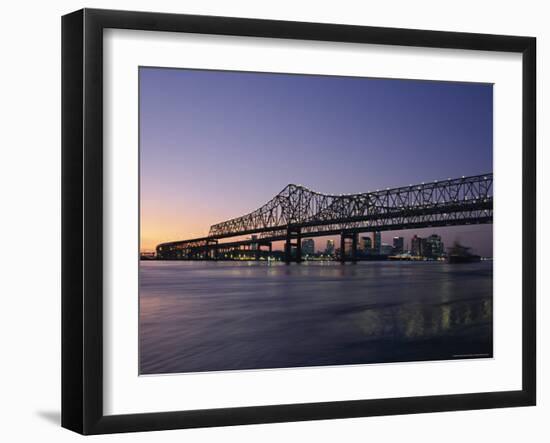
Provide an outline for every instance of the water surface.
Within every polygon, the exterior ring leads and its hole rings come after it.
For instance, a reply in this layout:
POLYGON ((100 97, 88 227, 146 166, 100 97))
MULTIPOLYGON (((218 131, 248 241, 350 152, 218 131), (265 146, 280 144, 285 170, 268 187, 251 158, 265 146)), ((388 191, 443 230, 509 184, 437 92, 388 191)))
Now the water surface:
POLYGON ((268 266, 263 262, 141 261, 140 266, 140 370, 142 374, 273 368, 492 357, 492 262, 452 265, 439 262, 361 262, 355 265, 332 262, 309 262, 287 266, 280 264, 268 266))

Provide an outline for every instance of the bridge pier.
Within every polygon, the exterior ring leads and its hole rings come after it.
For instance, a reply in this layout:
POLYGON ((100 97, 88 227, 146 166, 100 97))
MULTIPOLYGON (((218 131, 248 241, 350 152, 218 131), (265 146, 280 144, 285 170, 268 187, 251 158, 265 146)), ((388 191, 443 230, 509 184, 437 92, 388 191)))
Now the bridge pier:
POLYGON ((353 264, 356 264, 357 262, 357 253, 358 239, 358 235, 356 232, 352 234, 352 243, 351 260, 353 264))
POLYGON ((206 243, 205 250, 205 254, 208 259, 217 260, 218 258, 218 250, 219 248, 217 239, 211 239, 213 240, 208 240, 206 243))
MULTIPOLYGON (((288 266, 294 260, 297 263, 301 263, 302 259, 301 254, 301 229, 298 227, 288 227, 287 230, 285 244, 285 262, 288 266), (292 254, 292 249, 293 245, 296 249, 296 255, 293 260, 292 254), (292 241, 294 238, 295 242, 292 241)), ((270 251, 271 249, 271 243, 270 245, 270 251)))
POLYGON ((345 259, 346 255, 345 248, 345 243, 346 243, 345 239, 345 235, 342 231, 340 238, 340 261, 343 265, 344 264, 346 260, 345 259))
POLYGON ((357 256, 358 236, 358 232, 347 232, 343 231, 341 234, 340 243, 340 263, 345 264, 348 259, 346 256, 346 240, 351 238, 351 245, 350 256, 349 261, 353 264, 357 264, 357 256))
POLYGON ((285 247, 285 264, 289 265, 293 260, 292 253, 292 246, 295 244, 291 242, 291 238, 288 234, 287 237, 285 247))

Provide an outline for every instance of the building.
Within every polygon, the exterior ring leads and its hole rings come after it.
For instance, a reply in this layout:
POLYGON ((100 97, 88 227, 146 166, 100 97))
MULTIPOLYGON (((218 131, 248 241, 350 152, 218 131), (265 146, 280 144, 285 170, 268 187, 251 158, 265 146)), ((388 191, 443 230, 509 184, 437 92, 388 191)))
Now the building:
POLYGON ((335 245, 334 240, 330 239, 328 240, 327 241, 325 250, 325 254, 330 256, 334 255, 335 251, 335 245))
POLYGON ((422 238, 421 240, 420 247, 420 251, 419 255, 423 257, 431 257, 432 255, 431 248, 431 244, 429 243, 427 238, 422 238))
POLYGON ((315 252, 315 244, 313 239, 303 239, 301 243, 301 251, 303 256, 313 256, 315 252))
POLYGON ((411 246, 410 251, 412 256, 421 256, 422 254, 422 241, 423 239, 419 237, 415 234, 411 239, 411 246))
POLYGON ((440 236, 436 234, 433 234, 426 238, 421 238, 415 235, 413 237, 411 240, 411 255, 432 258, 436 258, 444 256, 444 245, 442 241, 440 236))
POLYGON ((393 253, 396 254, 402 254, 404 251, 404 238, 402 237, 394 237, 393 240, 393 253))
POLYGON ((388 256, 392 254, 393 250, 393 246, 385 243, 382 243, 380 246, 379 250, 379 254, 382 255, 388 256))
POLYGON ((372 239, 369 237, 361 237, 360 240, 359 245, 359 249, 369 253, 372 248, 372 239))
POLYGON ((381 253, 380 248, 381 250, 381 233, 379 232, 373 232, 372 237, 372 249, 374 254, 379 254, 381 253))
POLYGON ((431 234, 426 240, 426 248, 424 256, 437 258, 443 256, 445 251, 443 243, 440 236, 436 234, 431 234))

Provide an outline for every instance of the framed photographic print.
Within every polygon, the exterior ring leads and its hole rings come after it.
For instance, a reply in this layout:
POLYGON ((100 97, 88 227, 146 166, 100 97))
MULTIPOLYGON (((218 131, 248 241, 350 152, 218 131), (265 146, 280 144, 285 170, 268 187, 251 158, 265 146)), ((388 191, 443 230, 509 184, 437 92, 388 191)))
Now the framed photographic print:
POLYGON ((536 220, 535 213, 535 38, 233 18, 84 9, 62 17, 63 187, 62 426, 83 434, 92 434, 535 405, 536 396, 535 295, 536 220))

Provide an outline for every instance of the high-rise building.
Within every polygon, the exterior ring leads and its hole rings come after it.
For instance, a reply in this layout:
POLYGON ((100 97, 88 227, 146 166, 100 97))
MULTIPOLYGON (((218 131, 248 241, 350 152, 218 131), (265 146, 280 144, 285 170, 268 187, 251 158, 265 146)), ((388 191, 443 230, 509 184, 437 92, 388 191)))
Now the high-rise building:
POLYGON ((411 239, 411 255, 414 256, 421 256, 422 254, 422 241, 423 239, 419 237, 415 234, 411 239))
POLYGON ((366 252, 370 252, 370 251, 372 248, 372 239, 369 237, 361 237, 360 241, 359 248, 366 252))
POLYGON ((373 232, 372 237, 372 248, 374 253, 376 254, 380 254, 381 242, 381 233, 379 232, 373 232))
POLYGON ((303 239, 301 243, 301 249, 302 255, 314 255, 315 249, 315 244, 313 239, 303 239))
POLYGON ((430 257, 440 257, 444 255, 444 245, 442 241, 440 236, 436 234, 431 234, 426 240, 426 250, 424 255, 430 257))
POLYGON ((330 256, 334 255, 335 251, 335 245, 334 240, 330 239, 328 240, 327 241, 325 250, 325 254, 330 256))
POLYGON ((442 241, 440 236, 436 234, 433 234, 426 238, 421 238, 414 235, 411 240, 411 255, 416 256, 435 258, 440 257, 444 255, 444 245, 442 241))
POLYGON ((423 257, 431 257, 432 255, 431 244, 428 240, 427 238, 422 238, 420 244, 420 253, 419 255, 423 257))
POLYGON ((404 238, 402 237, 394 237, 393 240, 393 252, 396 254, 400 254, 404 252, 404 238))

